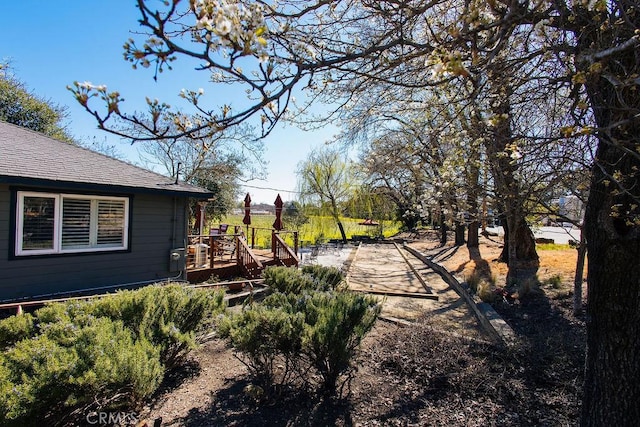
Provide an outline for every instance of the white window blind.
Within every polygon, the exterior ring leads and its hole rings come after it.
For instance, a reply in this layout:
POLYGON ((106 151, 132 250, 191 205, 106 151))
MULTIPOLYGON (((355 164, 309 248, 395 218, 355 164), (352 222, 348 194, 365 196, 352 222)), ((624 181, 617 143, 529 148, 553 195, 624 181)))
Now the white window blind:
POLYGON ((125 220, 125 205, 124 201, 112 200, 97 200, 98 212, 98 216, 97 245, 110 247, 117 246, 122 246, 125 232, 124 228, 125 220))
POLYGON ((128 198, 24 192, 18 192, 18 212, 16 224, 16 255, 29 255, 128 249, 128 198))
POLYGON ((91 242, 90 236, 91 234, 91 200, 73 199, 63 198, 62 225, 62 249, 73 249, 91 247, 91 242))

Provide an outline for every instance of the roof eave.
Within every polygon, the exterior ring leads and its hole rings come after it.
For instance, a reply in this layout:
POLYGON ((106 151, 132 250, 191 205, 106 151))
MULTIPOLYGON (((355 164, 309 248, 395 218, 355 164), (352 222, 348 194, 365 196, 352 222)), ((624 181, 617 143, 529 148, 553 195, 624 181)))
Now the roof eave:
POLYGON ((104 192, 126 194, 153 194, 182 197, 188 197, 202 199, 207 199, 213 197, 214 193, 194 190, 194 192, 183 188, 177 189, 169 188, 177 184, 168 183, 164 188, 159 185, 159 188, 139 187, 80 182, 50 180, 37 178, 23 177, 0 175, 0 183, 12 185, 20 185, 32 187, 49 188, 61 188, 71 190, 78 190, 104 192))

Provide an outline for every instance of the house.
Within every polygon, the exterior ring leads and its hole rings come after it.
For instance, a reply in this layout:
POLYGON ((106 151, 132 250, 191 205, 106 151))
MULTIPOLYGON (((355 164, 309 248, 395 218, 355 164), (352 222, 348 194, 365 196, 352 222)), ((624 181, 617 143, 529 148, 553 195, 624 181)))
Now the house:
POLYGON ((187 236, 189 198, 207 199, 213 195, 207 191, 86 149, 53 139, 36 132, 0 121, 0 301, 41 298, 124 287, 133 287, 159 281, 186 278, 184 250, 187 236))

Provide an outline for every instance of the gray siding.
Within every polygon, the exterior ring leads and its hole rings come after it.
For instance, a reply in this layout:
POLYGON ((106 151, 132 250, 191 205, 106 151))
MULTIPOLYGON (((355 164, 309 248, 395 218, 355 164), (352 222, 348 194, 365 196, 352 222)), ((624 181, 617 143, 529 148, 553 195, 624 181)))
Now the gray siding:
POLYGON ((130 252, 116 253, 96 253, 47 257, 40 258, 20 257, 9 259, 10 249, 14 242, 10 241, 10 211, 16 207, 10 205, 10 192, 8 186, 0 184, 0 300, 39 296, 106 286, 165 280, 177 274, 169 272, 169 255, 171 248, 184 246, 185 236, 185 205, 188 199, 165 196, 136 194, 131 198, 130 252))
POLYGON ((1 290, 5 285, 7 281, 5 278, 5 270, 8 269, 7 263, 7 259, 9 255, 9 237, 10 231, 9 227, 10 209, 9 205, 10 201, 10 194, 6 185, 0 184, 0 300, 3 299, 1 290))

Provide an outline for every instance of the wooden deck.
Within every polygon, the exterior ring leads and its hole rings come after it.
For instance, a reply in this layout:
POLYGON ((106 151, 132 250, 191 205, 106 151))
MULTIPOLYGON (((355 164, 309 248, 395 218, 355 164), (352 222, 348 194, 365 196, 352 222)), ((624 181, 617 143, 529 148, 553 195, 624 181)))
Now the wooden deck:
POLYGON ((219 279, 240 278, 255 279, 260 277, 264 268, 271 265, 298 266, 299 261, 294 250, 287 245, 278 233, 273 232, 271 249, 251 249, 244 238, 243 234, 228 234, 205 236, 189 236, 191 244, 187 248, 187 280, 192 283, 200 283, 215 278, 219 279))

